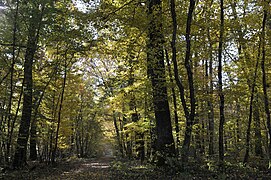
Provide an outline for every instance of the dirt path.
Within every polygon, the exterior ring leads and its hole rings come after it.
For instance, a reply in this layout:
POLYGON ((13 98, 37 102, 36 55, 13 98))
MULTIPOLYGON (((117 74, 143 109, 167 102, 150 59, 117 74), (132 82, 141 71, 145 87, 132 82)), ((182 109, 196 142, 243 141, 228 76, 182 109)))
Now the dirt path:
POLYGON ((103 158, 81 159, 76 159, 65 161, 60 162, 55 166, 48 165, 44 164, 29 162, 29 168, 24 170, 16 171, 9 171, 3 174, 0 173, 0 179, 9 180, 138 180, 136 179, 150 180, 154 179, 156 180, 175 179, 160 171, 153 171, 153 169, 149 167, 141 165, 139 161, 118 161, 111 157, 101 157, 103 158))
POLYGON ((64 180, 68 179, 73 180, 89 179, 106 180, 111 179, 111 173, 112 171, 110 167, 110 163, 114 162, 114 157, 103 157, 101 158, 83 159, 79 159, 68 161, 58 163, 55 167, 45 165, 37 164, 35 165, 31 164, 28 169, 17 171, 13 171, 7 172, 3 174, 0 174, 0 179, 7 180, 5 179, 24 180, 30 180, 34 179, 41 180, 64 180))
POLYGON ((218 172, 214 172, 204 169, 200 169, 195 165, 185 171, 178 171, 174 172, 172 168, 162 169, 158 169, 153 166, 147 165, 142 165, 137 161, 118 161, 111 157, 101 157, 103 158, 81 159, 76 159, 58 162, 57 166, 53 166, 44 164, 29 162, 29 168, 17 171, 8 171, 4 173, 0 173, 0 179, 7 180, 142 180, 164 180, 169 179, 174 180, 213 179, 271 179, 270 172, 257 172, 246 169, 238 169, 235 167, 231 167, 225 175, 218 172))
POLYGON ((103 158, 93 159, 84 159, 68 164, 69 168, 65 170, 60 174, 57 174, 43 178, 44 179, 75 179, 73 180, 82 179, 100 179, 98 180, 106 179, 104 180, 110 179, 111 170, 110 169, 110 163, 115 159, 111 157, 101 157, 103 158))

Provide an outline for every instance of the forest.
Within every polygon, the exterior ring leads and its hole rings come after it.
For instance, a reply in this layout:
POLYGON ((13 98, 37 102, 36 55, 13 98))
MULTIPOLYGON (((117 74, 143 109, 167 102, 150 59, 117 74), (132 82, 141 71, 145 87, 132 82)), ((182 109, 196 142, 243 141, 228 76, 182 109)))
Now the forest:
POLYGON ((271 119, 270 115, 271 91, 271 1, 266 0, 70 0, 0 0, 0 179, 240 179, 271 179, 271 119))

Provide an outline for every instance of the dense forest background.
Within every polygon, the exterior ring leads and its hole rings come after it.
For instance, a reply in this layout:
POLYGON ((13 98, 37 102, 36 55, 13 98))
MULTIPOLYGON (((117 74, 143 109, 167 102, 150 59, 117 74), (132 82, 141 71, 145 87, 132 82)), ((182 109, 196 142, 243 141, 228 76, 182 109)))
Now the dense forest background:
POLYGON ((187 0, 183 1, 177 0, 91 0, 2 0, 0 4, 0 132, 0 164, 18 169, 25 166, 28 160, 37 160, 41 162, 54 163, 62 158, 78 157, 83 158, 108 155, 131 159, 138 159, 144 162, 153 162, 158 166, 171 166, 183 168, 191 162, 205 164, 207 168, 217 167, 222 170, 229 164, 241 164, 245 166, 252 162, 257 168, 269 168, 271 160, 270 89, 271 15, 270 2, 266 0, 187 0))

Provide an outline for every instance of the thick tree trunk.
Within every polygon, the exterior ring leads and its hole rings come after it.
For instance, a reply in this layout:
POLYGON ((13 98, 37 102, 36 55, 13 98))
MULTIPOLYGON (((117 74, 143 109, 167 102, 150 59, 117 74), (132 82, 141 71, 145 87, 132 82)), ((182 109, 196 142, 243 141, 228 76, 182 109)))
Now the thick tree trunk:
POLYGON ((19 133, 18 137, 17 142, 16 152, 14 157, 13 166, 16 168, 21 166, 25 164, 26 162, 26 156, 27 144, 29 133, 30 122, 31 118, 32 106, 32 68, 33 60, 36 48, 35 29, 31 28, 29 29, 31 29, 29 34, 28 47, 26 51, 24 67, 24 82, 23 87, 24 85, 23 100, 23 105, 22 116, 20 124, 19 133))
POLYGON ((166 156, 171 156, 175 155, 175 148, 173 139, 171 122, 167 91, 166 82, 165 71, 164 56, 163 43, 164 39, 162 29, 162 4, 161 0, 148 0, 148 12, 149 26, 147 50, 147 63, 148 75, 151 80, 152 85, 152 89, 154 110, 156 122, 156 148, 158 161, 157 165, 164 165, 166 156))
MULTIPOLYGON (((22 115, 20 124, 19 131, 16 148, 14 157, 13 164, 12 164, 14 168, 19 168, 25 165, 26 164, 27 154, 27 145, 29 134, 29 130, 31 121, 32 109, 32 90, 33 84, 32 73, 32 69, 35 52, 36 52, 39 35, 39 32, 41 28, 42 24, 42 20, 45 7, 45 4, 41 4, 41 9, 39 14, 32 14, 30 21, 28 34, 28 38, 25 55, 24 69, 23 92, 23 104, 22 115)), ((34 7, 36 8, 40 8, 39 5, 38 7, 34 7)))
POLYGON ((26 164, 27 154, 27 143, 29 135, 29 129, 31 120, 32 106, 32 67, 35 51, 36 53, 37 43, 37 27, 33 17, 30 24, 28 39, 26 53, 25 52, 24 73, 24 80, 23 87, 24 85, 23 98, 23 107, 21 120, 20 124, 18 137, 17 142, 16 151, 14 157, 13 166, 14 168, 18 168, 25 165, 26 164))

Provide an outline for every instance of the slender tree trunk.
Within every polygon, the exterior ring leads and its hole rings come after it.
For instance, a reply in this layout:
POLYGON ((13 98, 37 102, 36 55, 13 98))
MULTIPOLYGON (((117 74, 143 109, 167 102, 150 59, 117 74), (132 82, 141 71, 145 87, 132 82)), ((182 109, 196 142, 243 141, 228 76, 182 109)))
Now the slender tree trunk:
MULTIPOLYGON (((18 12, 19 6, 19 1, 17 0, 16 3, 16 9, 14 17, 13 37, 12 52, 12 59, 10 71, 10 94, 8 108, 8 138, 11 139, 12 139, 12 136, 11 131, 13 131, 13 125, 11 128, 11 123, 12 117, 11 112, 12 106, 13 88, 13 80, 14 72, 15 58, 16 60, 15 53, 16 49, 15 45, 16 41, 17 23, 18 12)), ((9 140, 8 139, 7 145, 7 149, 6 162, 9 162, 10 150, 11 141, 9 140)))
POLYGON ((213 47, 212 49, 213 44, 211 40, 210 31, 209 27, 208 30, 208 36, 210 52, 209 53, 209 64, 206 63, 206 75, 209 82, 208 91, 207 90, 208 95, 208 99, 207 103, 208 107, 208 124, 209 142, 209 146, 208 153, 211 157, 214 153, 214 117, 213 98, 213 56, 212 51, 213 53, 213 47), (209 70, 209 75, 208 73, 209 70))
POLYGON ((219 129, 219 163, 222 167, 223 169, 224 163, 224 123, 225 119, 224 114, 224 99, 223 88, 222 69, 222 53, 223 49, 224 33, 224 1, 222 0, 220 0, 220 34, 219 39, 218 58, 218 90, 220 101, 220 108, 219 129))
POLYGON ((194 123, 195 116, 196 104, 194 85, 194 81, 192 69, 191 58, 191 28, 193 16, 193 12, 195 8, 195 0, 190 0, 190 4, 187 18, 186 31, 186 36, 185 34, 186 42, 186 48, 185 63, 185 67, 187 72, 188 78, 189 90, 190 96, 189 94, 190 100, 190 112, 189 117, 186 122, 185 134, 183 144, 182 156, 182 160, 184 163, 188 162, 188 158, 190 145, 192 129, 192 127, 194 123))
POLYGON ((179 139, 180 134, 179 125, 178 113, 177 106, 177 99, 175 89, 173 85, 174 83, 173 76, 171 70, 169 59, 169 56, 167 50, 165 51, 166 53, 166 60, 168 68, 169 78, 170 76, 170 81, 173 87, 171 88, 173 101, 174 113, 175 130, 176 134, 176 155, 179 155, 180 137, 179 139))
POLYGON ((124 124, 126 120, 125 116, 124 118, 125 115, 123 114, 123 118, 121 118, 123 119, 119 118, 120 129, 119 127, 120 131, 120 134, 119 134, 121 142, 121 146, 123 150, 122 149, 123 153, 123 157, 127 155, 128 154, 124 154, 128 151, 127 150, 125 138, 124 131, 124 124))
POLYGON ((236 111, 237 115, 236 126, 236 135, 237 141, 236 142, 238 146, 238 142, 239 143, 241 139, 240 124, 240 117, 241 119, 240 114, 241 109, 238 99, 236 102, 236 111))
POLYGON ((254 75, 253 76, 253 80, 251 86, 249 84, 249 87, 251 87, 250 103, 249 108, 249 112, 248 125, 246 133, 246 149, 244 158, 243 163, 244 164, 246 164, 248 162, 250 146, 250 142, 251 126, 253 111, 253 105, 255 90, 257 75, 259 63, 260 53, 261 43, 261 39, 263 38, 260 38, 260 42, 259 43, 257 59, 255 67, 254 75))
POLYGON ((156 147, 158 162, 157 160, 157 165, 165 165, 165 156, 175 156, 175 147, 173 138, 169 106, 168 101, 168 96, 166 84, 165 70, 164 57, 163 43, 164 39, 162 29, 163 28, 162 21, 162 0, 148 0, 148 11, 149 27, 147 49, 147 63, 148 75, 151 80, 152 85, 152 89, 154 110, 156 122, 156 147))
POLYGON ((55 140, 54 148, 52 152, 52 163, 55 163, 56 155, 58 144, 59 132, 61 120, 62 107, 63 105, 65 89, 67 76, 67 59, 66 54, 67 56, 67 50, 66 50, 64 59, 65 63, 64 68, 64 75, 62 88, 60 101, 58 113, 58 117, 56 133, 55 140))
POLYGON ((116 112, 113 110, 113 117, 114 125, 116 133, 116 137, 118 142, 118 149, 121 154, 122 157, 124 157, 124 155, 122 143, 120 137, 119 128, 117 122, 116 112))
MULTIPOLYGON (((130 50, 131 52, 129 58, 129 73, 128 86, 132 87, 131 88, 131 90, 129 93, 129 99, 130 97, 129 106, 131 113, 131 118, 132 122, 138 122, 139 120, 139 115, 137 111, 136 100, 135 93, 134 95, 133 87, 135 79, 134 74, 134 62, 135 56, 133 51, 131 50, 130 50)), ((144 134, 135 130, 134 132, 135 134, 135 138, 136 154, 137 154, 136 158, 143 160, 144 160, 144 142, 142 138, 143 136, 144 138, 144 134)))
POLYGON ((264 102, 266 118, 267 126, 269 137, 268 153, 269 161, 269 170, 271 167, 271 130, 270 119, 271 121, 269 106, 269 99, 267 91, 267 84, 265 66, 266 56, 265 43, 266 45, 265 38, 265 30, 267 18, 268 14, 267 9, 269 6, 269 2, 267 1, 263 1, 265 2, 264 7, 264 12, 262 24, 262 59, 261 63, 262 75, 262 84, 264 95, 264 102))
MULTIPOLYGON (((48 129, 48 135, 50 138, 49 137, 49 142, 48 159, 48 163, 53 163, 53 158, 52 156, 54 148, 53 145, 54 142, 53 141, 54 130, 55 128, 54 124, 56 120, 57 113, 57 109, 59 106, 60 100, 60 96, 59 96, 56 95, 56 91, 53 91, 52 100, 52 106, 51 111, 52 109, 51 113, 52 119, 50 122, 51 125, 50 126, 48 129), (57 100, 56 101, 56 96, 57 96, 57 100)), ((57 79, 55 76, 54 80, 54 84, 56 87, 56 83, 57 79)), ((58 47, 57 49, 57 56, 58 54, 58 47)))
POLYGON ((175 6, 175 0, 171 0, 171 15, 173 22, 172 44, 172 59, 174 67, 174 72, 175 80, 180 92, 180 96, 186 120, 186 124, 185 135, 183 143, 183 147, 182 154, 181 153, 183 163, 186 163, 188 161, 189 149, 190 144, 191 140, 192 127, 194 123, 195 113, 196 103, 194 91, 194 84, 192 68, 190 62, 191 64, 191 39, 190 39, 192 20, 193 16, 193 12, 195 8, 195 2, 194 0, 190 0, 190 4, 187 18, 186 31, 186 45, 185 66, 187 72, 190 94, 190 113, 188 107, 186 103, 184 88, 184 87, 181 80, 179 76, 178 67, 176 56, 176 40, 177 24, 175 6))
MULTIPOLYGON (((78 118, 80 123, 78 129, 79 127, 80 135, 80 139, 79 143, 80 147, 80 156, 81 158, 85 156, 84 147, 84 141, 85 143, 84 135, 85 137, 84 131, 84 127, 83 116, 82 112, 83 106, 83 101, 81 101, 81 103, 79 112, 79 116, 78 118)), ((81 100, 82 100, 82 94, 81 96, 81 100)))
POLYGON ((16 109, 15 115, 12 122, 11 123, 11 127, 9 139, 8 138, 9 145, 11 145, 13 138, 13 134, 15 125, 18 115, 20 108, 22 98, 23 94, 23 87, 22 85, 21 89, 18 102, 17 104, 17 108, 16 109))
POLYGON ((258 104, 259 106, 258 101, 258 94, 259 93, 255 92, 256 96, 253 104, 254 108, 253 114, 254 116, 254 120, 255 136, 255 155, 258 156, 263 157, 262 144, 261 126, 260 119, 260 114, 258 104))
POLYGON ((32 160, 36 160, 37 158, 37 152, 36 148, 37 140, 37 119, 38 109, 43 99, 45 92, 53 77, 54 74, 55 76, 55 71, 53 71, 51 75, 49 80, 44 87, 35 108, 34 111, 32 118, 30 133, 30 157, 28 157, 32 160))
MULTIPOLYGON (((237 39, 239 44, 238 49, 238 53, 241 58, 244 56, 244 59, 247 59, 248 62, 253 60, 248 52, 247 44, 245 42, 244 34, 242 30, 242 27, 238 20, 238 16, 236 8, 236 2, 232 2, 234 3, 231 3, 231 6, 234 18, 237 21, 235 22, 237 25, 237 33, 238 39, 237 39)), ((237 148, 239 148, 239 143, 241 139, 241 135, 240 126, 241 126, 240 119, 240 109, 241 111, 240 105, 237 100, 236 105, 237 103, 236 108, 237 113, 236 128, 237 148)), ((249 142, 248 135, 250 136, 250 127, 251 122, 250 117, 252 120, 252 114, 250 115, 249 113, 249 120, 248 127, 247 131, 249 131, 249 134, 246 133, 246 144, 248 140, 249 142)), ((248 85, 249 89, 252 89, 253 83, 252 81, 251 83, 249 78, 247 78, 248 85)), ((244 162, 248 160, 247 159, 249 155, 249 153, 246 153, 244 158, 244 162)), ((259 53, 261 44, 260 46, 259 44, 258 51, 258 58, 257 56, 258 60, 260 55, 259 53)), ((246 71, 245 66, 243 64, 242 69, 245 73, 246 71)), ((245 9, 243 13, 245 14, 245 9)), ((253 110, 252 108, 251 111, 253 110)))

